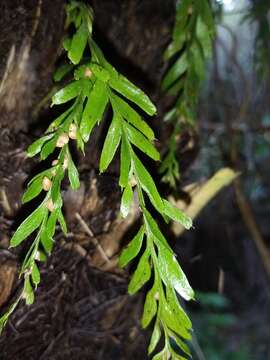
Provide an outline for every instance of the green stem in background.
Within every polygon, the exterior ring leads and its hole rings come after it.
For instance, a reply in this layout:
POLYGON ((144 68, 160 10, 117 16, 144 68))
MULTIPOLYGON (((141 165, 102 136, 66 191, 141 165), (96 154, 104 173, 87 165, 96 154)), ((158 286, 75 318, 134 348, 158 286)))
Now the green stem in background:
POLYGON ((212 40, 214 33, 214 24, 213 17, 208 0, 183 0, 177 2, 175 22, 171 42, 165 52, 164 58, 170 65, 162 81, 162 88, 166 94, 175 98, 174 104, 165 116, 164 120, 172 123, 173 129, 163 161, 161 163, 160 172, 163 176, 163 181, 175 188, 177 182, 180 178, 180 172, 177 157, 177 141, 180 136, 184 124, 187 126, 193 126, 195 118, 195 109, 198 99, 200 87, 205 74, 205 64, 212 52, 212 40))

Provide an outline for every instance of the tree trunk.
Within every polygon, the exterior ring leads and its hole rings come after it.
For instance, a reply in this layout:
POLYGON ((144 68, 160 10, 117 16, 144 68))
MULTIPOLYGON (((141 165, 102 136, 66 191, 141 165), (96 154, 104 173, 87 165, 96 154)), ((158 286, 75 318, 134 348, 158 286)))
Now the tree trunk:
MULTIPOLYGON (((59 231, 55 237, 56 242, 54 254, 42 268, 42 283, 36 294, 35 303, 30 307, 21 304, 12 317, 0 340, 1 360, 40 359, 76 359, 146 359, 146 341, 138 323, 142 305, 140 295, 131 298, 127 296, 127 275, 117 269, 117 258, 120 248, 131 237, 136 225, 139 213, 136 205, 131 216, 124 221, 118 219, 120 193, 117 179, 118 165, 116 161, 105 175, 98 176, 98 163, 102 136, 100 128, 92 136, 84 158, 77 154, 81 178, 81 189, 75 193, 65 186, 63 193, 65 204, 65 211, 70 233, 66 239, 59 231)), ((21 198, 26 183, 40 167, 36 160, 26 158, 25 148, 44 130, 47 123, 53 119, 53 111, 47 109, 40 111, 43 100, 52 88, 52 76, 57 58, 61 52, 61 41, 64 34, 65 0, 1 0, 0 39, 1 44, 0 85, 0 202, 0 307, 1 312, 10 304, 20 286, 18 275, 21 257, 29 246, 29 241, 14 252, 8 250, 9 239, 18 224, 36 204, 22 207, 21 198)), ((157 99, 158 95, 157 86, 161 76, 163 48, 168 39, 173 18, 173 2, 166 3, 153 1, 144 3, 130 0, 125 2, 92 1, 96 17, 95 35, 108 58, 116 67, 157 99)))

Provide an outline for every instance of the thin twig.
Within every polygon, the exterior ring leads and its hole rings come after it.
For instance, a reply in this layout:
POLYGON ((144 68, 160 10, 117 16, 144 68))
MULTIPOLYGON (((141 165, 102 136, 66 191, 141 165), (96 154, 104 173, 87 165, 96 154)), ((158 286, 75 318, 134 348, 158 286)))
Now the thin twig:
POLYGON ((78 212, 76 212, 75 216, 86 233, 89 235, 92 242, 95 246, 99 252, 102 258, 108 263, 110 263, 111 262, 104 250, 94 235, 92 231, 84 220, 78 212))
POLYGON ((192 336, 192 342, 194 350, 198 358, 198 360, 206 360, 206 358, 198 341, 195 332, 194 332, 192 336))
POLYGON ((6 194, 5 188, 2 187, 0 190, 1 199, 0 200, 2 204, 4 210, 8 216, 12 215, 12 209, 10 205, 9 201, 6 194))
POLYGON ((219 270, 218 288, 218 292, 219 294, 223 294, 224 292, 225 275, 225 273, 223 269, 221 267, 219 270))
POLYGON ((270 252, 260 231, 259 226, 256 221, 255 216, 252 209, 250 204, 243 190, 242 191, 243 185, 239 177, 234 183, 235 190, 237 203, 244 222, 252 237, 262 261, 264 267, 269 277, 270 277, 270 252))
MULTIPOLYGON (((192 187, 188 189, 183 189, 188 192, 192 199, 191 203, 187 207, 186 203, 180 200, 175 201, 175 199, 170 195, 169 200, 175 204, 179 209, 184 210, 186 214, 194 220, 205 206, 226 186, 229 186, 233 181, 233 180, 239 176, 239 173, 236 172, 229 168, 224 168, 217 171, 209 180, 204 183, 200 184, 196 187, 192 186, 192 187)), ((185 229, 182 225, 175 222, 172 225, 172 230, 176 236, 180 236, 185 230, 185 229)))

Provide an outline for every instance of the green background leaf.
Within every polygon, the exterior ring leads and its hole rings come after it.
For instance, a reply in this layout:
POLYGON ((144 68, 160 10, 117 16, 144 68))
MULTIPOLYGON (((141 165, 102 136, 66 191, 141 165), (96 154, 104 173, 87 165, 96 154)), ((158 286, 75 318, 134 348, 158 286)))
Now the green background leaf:
POLYGON ((113 119, 109 128, 103 147, 101 155, 100 162, 99 166, 100 172, 104 172, 107 168, 113 159, 120 142, 121 138, 121 118, 117 115, 119 114, 114 114, 113 119))
POLYGON ((15 247, 17 246, 32 233, 39 227, 42 221, 48 210, 45 208, 44 204, 41 204, 35 211, 26 218, 18 228, 12 237, 10 241, 10 247, 15 247))
POLYGON ((84 50, 86 46, 88 37, 89 35, 87 27, 85 23, 83 22, 73 37, 72 40, 68 53, 68 56, 71 61, 75 65, 79 63, 82 57, 84 50))
POLYGON ((151 268, 149 262, 150 251, 147 249, 141 257, 137 267, 132 277, 128 287, 128 291, 130 295, 134 294, 135 293, 150 279, 151 273, 151 268))
POLYGON ((107 104, 108 102, 108 94, 106 84, 99 80, 96 80, 92 90, 89 95, 87 103, 83 113, 81 122, 80 127, 80 132, 83 139, 86 143, 88 141, 90 134, 94 126, 101 120, 107 104))
POLYGON ((123 250, 121 255, 119 259, 119 265, 120 267, 124 267, 133 259, 137 256, 141 248, 143 240, 144 234, 144 227, 142 226, 136 235, 131 241, 127 247, 123 250))

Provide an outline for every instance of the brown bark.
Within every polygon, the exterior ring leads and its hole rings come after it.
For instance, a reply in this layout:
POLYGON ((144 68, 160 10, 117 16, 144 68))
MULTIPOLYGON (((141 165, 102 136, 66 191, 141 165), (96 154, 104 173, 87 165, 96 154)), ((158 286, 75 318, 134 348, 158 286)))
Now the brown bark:
POLYGON ((64 14, 64 0, 57 0, 53 1, 47 0, 2 0, 0 6, 0 29, 1 33, 0 38, 0 111, 1 115, 0 122, 0 127, 6 127, 18 130, 27 128, 27 124, 30 120, 30 115, 34 105, 45 95, 49 88, 51 83, 51 76, 63 32, 64 14))

